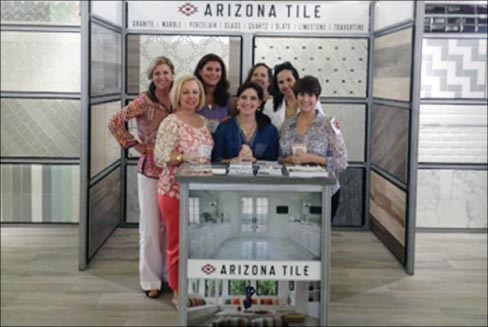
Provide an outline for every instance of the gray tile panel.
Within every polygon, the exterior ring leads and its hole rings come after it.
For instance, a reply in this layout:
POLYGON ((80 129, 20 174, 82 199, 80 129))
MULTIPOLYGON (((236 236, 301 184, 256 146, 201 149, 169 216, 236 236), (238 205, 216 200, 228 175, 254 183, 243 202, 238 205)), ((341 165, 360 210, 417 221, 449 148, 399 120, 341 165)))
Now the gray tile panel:
POLYGON ((127 174, 126 197, 126 212, 127 222, 134 223, 139 223, 140 210, 138 200, 138 187, 137 166, 133 165, 129 165, 131 166, 127 166, 127 174))
POLYGON ((373 97, 380 98, 404 101, 410 101, 411 56, 412 52, 412 28, 408 28, 403 30, 375 38, 375 43, 373 69, 373 97))
POLYGON ((372 109, 371 156, 371 162, 385 170, 407 184, 408 162, 408 146, 409 124, 409 110, 388 106, 374 104, 372 109))
POLYGON ((0 124, 2 144, 0 152, 2 157, 63 157, 80 158, 80 100, 40 99, 27 99, 1 98, 0 124))
POLYGON ((340 203, 336 215, 333 226, 355 226, 357 227, 362 226, 364 211, 364 169, 360 168, 349 168, 344 172, 343 172, 339 178, 341 185, 340 203))

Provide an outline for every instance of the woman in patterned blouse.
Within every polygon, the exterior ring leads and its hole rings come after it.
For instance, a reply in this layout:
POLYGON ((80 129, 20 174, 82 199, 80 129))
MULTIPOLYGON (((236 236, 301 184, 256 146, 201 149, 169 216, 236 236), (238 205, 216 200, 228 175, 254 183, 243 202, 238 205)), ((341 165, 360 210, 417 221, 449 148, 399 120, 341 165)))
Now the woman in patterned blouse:
POLYGON ((195 69, 194 74, 200 81, 203 85, 205 90, 205 95, 206 101, 204 106, 197 112, 208 119, 209 128, 212 133, 214 133, 219 123, 229 116, 231 105, 231 97, 229 91, 229 83, 227 79, 226 67, 222 59, 218 56, 214 54, 208 54, 200 59, 195 69))
MULTIPOLYGON (((303 164, 318 164, 324 166, 335 174, 338 179, 340 173, 347 168, 347 154, 344 140, 341 133, 321 112, 315 108, 321 92, 321 88, 320 84, 316 78, 311 76, 306 76, 297 81, 294 87, 294 91, 297 98, 297 103, 299 111, 298 115, 289 119, 284 122, 280 132, 280 155, 283 162, 285 163, 298 165, 303 164)), ((340 186, 338 180, 333 188, 332 207, 332 218, 334 217, 338 207, 339 202, 340 186)))
POLYGON ((205 102, 205 96, 203 87, 200 81, 194 76, 183 76, 176 83, 171 92, 172 103, 175 108, 175 113, 170 115, 162 122, 157 133, 154 153, 156 164, 162 167, 158 188, 158 202, 166 222, 168 243, 168 269, 169 285, 173 292, 173 303, 178 309, 178 275, 179 253, 179 185, 176 181, 175 176, 176 170, 183 162, 198 163, 210 163, 211 154, 213 147, 213 139, 207 127, 207 119, 197 113, 198 108, 202 107, 205 102))
POLYGON ((139 230, 140 246, 139 267, 141 288, 145 291, 147 296, 151 298, 158 298, 162 285, 162 280, 167 278, 166 255, 166 240, 164 223, 160 215, 157 199, 157 183, 161 170, 154 162, 154 145, 159 124, 172 112, 169 94, 174 78, 174 66, 168 58, 162 56, 156 58, 148 68, 147 73, 148 78, 151 82, 148 91, 142 93, 119 112, 112 117, 108 127, 120 145, 125 149, 132 147, 141 154, 138 164, 138 194, 140 211, 139 230), (139 141, 126 129, 126 122, 132 119, 136 119, 139 141))

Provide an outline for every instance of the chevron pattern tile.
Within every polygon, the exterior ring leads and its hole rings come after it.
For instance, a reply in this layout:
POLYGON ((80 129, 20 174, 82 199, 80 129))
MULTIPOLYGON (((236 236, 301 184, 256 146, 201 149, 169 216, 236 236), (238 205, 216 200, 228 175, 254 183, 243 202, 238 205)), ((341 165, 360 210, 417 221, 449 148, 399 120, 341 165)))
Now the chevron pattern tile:
POLYGON ((486 98, 488 93, 487 88, 487 39, 423 39, 421 85, 421 98, 486 98))
POLYGON ((24 99, 1 98, 0 120, 2 145, 0 153, 1 157, 63 157, 78 158, 80 154, 80 100, 24 99))
POLYGON ((1 16, 2 24, 43 24, 76 25, 80 25, 80 1, 19 1, 1 1, 1 16))
POLYGON ((271 67, 285 61, 290 61, 299 71, 300 76, 312 75, 318 78, 322 86, 322 96, 331 97, 366 97, 368 54, 368 43, 366 39, 294 38, 256 37, 254 48, 254 62, 264 62, 271 67))
POLYGON ((0 67, 1 81, 0 86, 2 91, 61 92, 80 92, 81 39, 79 33, 18 32, 2 31, 0 52, 1 62, 0 67))

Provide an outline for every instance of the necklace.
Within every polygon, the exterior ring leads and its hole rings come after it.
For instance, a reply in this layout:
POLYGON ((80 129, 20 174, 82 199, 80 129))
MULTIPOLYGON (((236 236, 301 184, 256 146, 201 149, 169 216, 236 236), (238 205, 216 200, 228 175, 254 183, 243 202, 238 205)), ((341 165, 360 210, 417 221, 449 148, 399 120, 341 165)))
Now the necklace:
POLYGON ((252 125, 251 128, 246 129, 243 124, 239 116, 238 117, 238 122, 241 129, 243 131, 246 138, 247 139, 249 140, 254 133, 256 129, 256 127, 253 123, 253 127, 252 125))

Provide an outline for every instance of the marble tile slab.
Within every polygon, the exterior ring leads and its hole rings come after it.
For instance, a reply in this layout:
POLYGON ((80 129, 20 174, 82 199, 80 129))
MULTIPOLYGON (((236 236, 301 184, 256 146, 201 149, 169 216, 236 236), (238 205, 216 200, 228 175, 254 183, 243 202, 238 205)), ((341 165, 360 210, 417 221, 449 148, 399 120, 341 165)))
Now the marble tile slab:
POLYGON ((417 208, 416 223, 417 227, 442 228, 487 228, 487 195, 488 171, 452 170, 428 170, 418 169, 417 186, 417 208))
POLYGON ((363 225, 364 207, 364 170, 361 168, 348 168, 340 175, 339 179, 341 186, 340 202, 333 226, 356 226, 358 227, 363 225))
POLYGON ((98 24, 92 22, 91 27, 91 45, 90 52, 91 58, 90 91, 92 96, 115 94, 121 94, 121 74, 122 70, 121 63, 121 36, 120 34, 98 24))
POLYGON ((402 263, 405 262, 404 252, 406 241, 406 214, 407 212, 406 193, 378 174, 372 171, 370 183, 370 210, 369 214, 370 218, 371 228, 392 252, 402 263))
POLYGON ((81 39, 79 33, 16 32, 2 31, 0 53, 1 60, 0 69, 1 80, 0 87, 2 91, 61 92, 80 92, 81 51, 80 45, 81 39))
POLYGON ((378 37, 374 40, 375 44, 373 68, 373 97, 380 98, 404 101, 410 101, 411 60, 412 50, 412 28, 408 28, 393 33, 378 37))
POLYGON ((0 116, 0 131, 2 143, 0 152, 2 157, 61 157, 80 158, 80 100, 36 99, 25 99, 3 98, 0 101, 1 105, 0 116))
POLYGON ((0 221, 11 223, 27 222, 42 223, 46 222, 55 223, 77 223, 79 219, 79 192, 80 170, 79 165, 59 165, 1 164, 0 169, 0 198, 1 204, 0 213, 0 221))
POLYGON ((364 162, 365 143, 366 107, 365 105, 347 104, 340 104, 322 103, 322 107, 327 117, 335 116, 338 121, 340 121, 342 133, 346 144, 348 159, 349 162, 364 162))
POLYGON ((237 37, 202 36, 182 35, 129 35, 127 39, 128 85, 128 93, 135 94, 147 90, 149 83, 147 78, 146 69, 155 57, 162 55, 167 56, 174 64, 176 77, 188 74, 193 74, 195 68, 199 60, 205 55, 209 53, 214 53, 220 56, 226 64, 228 79, 231 86, 230 90, 234 94, 240 84, 241 56, 241 39, 237 37))
POLYGON ((322 97, 366 97, 368 56, 368 39, 304 38, 254 37, 254 63, 263 62, 272 67, 285 61, 290 61, 299 71, 300 76, 312 75, 318 78, 322 87, 322 97))
POLYGON ((472 105, 429 105, 423 104, 420 108, 419 151, 419 162, 438 163, 487 163, 488 132, 488 119, 486 106, 472 105))
POLYGON ((422 58, 421 83, 421 98, 486 98, 488 94, 487 89, 487 39, 429 39, 423 39, 422 58))
POLYGON ((408 164, 408 158, 409 110, 388 106, 374 104, 372 109, 371 154, 371 161, 405 183, 407 182, 408 164))
POLYGON ((375 3, 374 10, 375 10, 374 23, 374 30, 376 31, 384 28, 390 26, 406 21, 413 19, 414 9, 414 1, 379 1, 375 3))
POLYGON ((110 119, 121 108, 121 104, 120 100, 115 102, 107 103, 95 105, 91 107, 91 126, 90 143, 91 147, 90 152, 90 157, 91 161, 90 168, 90 177, 94 176, 102 170, 114 162, 120 159, 120 147, 111 133, 107 126, 110 119))
POLYGON ((89 208, 88 231, 88 257, 91 258, 98 248, 103 244, 106 239, 118 225, 120 221, 120 168, 118 168, 90 188, 89 193, 89 208))

